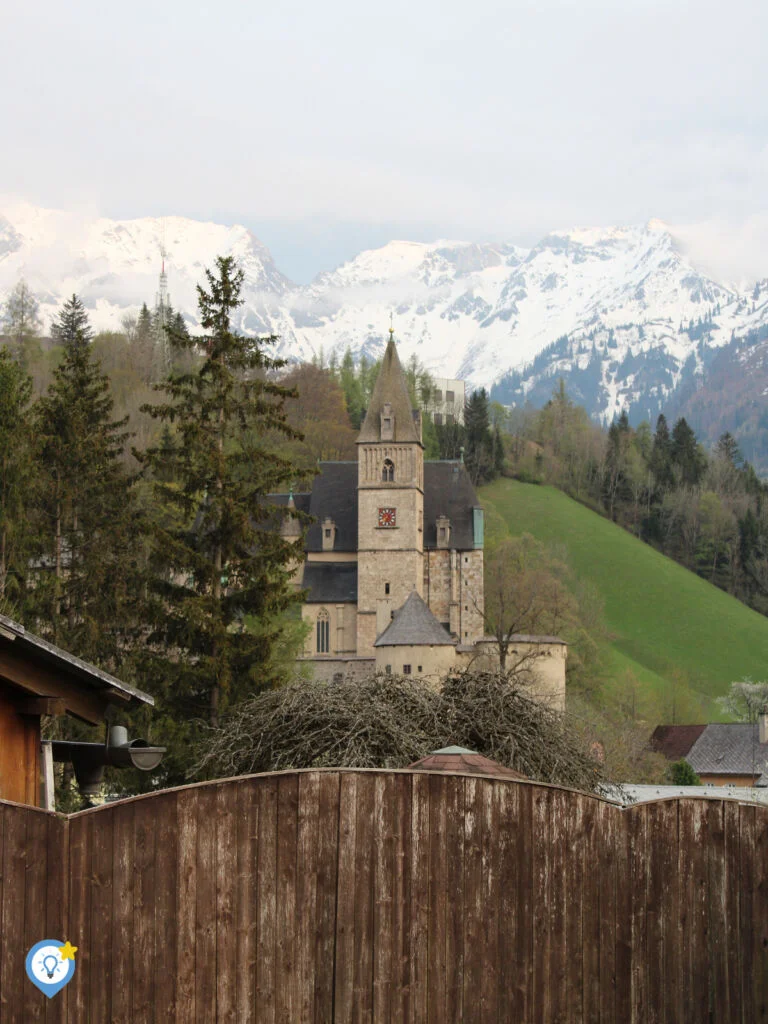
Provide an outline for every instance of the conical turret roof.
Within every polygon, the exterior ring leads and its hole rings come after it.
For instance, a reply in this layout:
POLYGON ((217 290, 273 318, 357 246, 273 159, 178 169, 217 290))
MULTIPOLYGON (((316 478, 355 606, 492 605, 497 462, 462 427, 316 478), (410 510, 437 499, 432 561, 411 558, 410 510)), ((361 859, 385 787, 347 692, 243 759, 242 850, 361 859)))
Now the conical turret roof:
POLYGON ((394 432, 392 440, 397 443, 420 443, 421 439, 414 418, 406 377, 398 356, 393 333, 390 331, 390 337, 374 387, 368 409, 358 439, 358 443, 368 443, 381 441, 381 418, 385 404, 389 404, 394 420, 394 432))
POLYGON ((395 614, 394 618, 376 641, 374 646, 419 646, 423 645, 438 646, 453 646, 456 642, 438 621, 415 589, 413 590, 401 608, 395 614))

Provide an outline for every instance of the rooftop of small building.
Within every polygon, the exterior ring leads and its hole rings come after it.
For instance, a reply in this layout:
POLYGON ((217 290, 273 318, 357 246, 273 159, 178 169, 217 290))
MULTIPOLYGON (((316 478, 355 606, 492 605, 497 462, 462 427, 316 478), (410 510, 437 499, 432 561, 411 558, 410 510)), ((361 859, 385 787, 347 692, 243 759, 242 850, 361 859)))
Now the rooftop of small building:
POLYGON ((395 646, 455 646, 456 642, 438 621, 416 590, 413 590, 399 610, 395 612, 393 619, 375 642, 374 647, 395 646))
POLYGON ((449 746, 434 751, 411 764, 409 768, 433 771, 463 772, 468 774, 487 775, 510 779, 527 780, 526 776, 496 761, 469 749, 458 746, 449 746))

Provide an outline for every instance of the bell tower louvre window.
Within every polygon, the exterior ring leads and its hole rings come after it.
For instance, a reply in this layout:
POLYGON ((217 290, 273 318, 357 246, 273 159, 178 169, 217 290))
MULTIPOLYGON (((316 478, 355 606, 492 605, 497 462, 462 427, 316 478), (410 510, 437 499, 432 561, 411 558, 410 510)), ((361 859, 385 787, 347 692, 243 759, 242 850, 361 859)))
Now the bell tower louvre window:
POLYGON ((382 482, 394 482, 394 463, 389 459, 385 459, 382 468, 382 482))

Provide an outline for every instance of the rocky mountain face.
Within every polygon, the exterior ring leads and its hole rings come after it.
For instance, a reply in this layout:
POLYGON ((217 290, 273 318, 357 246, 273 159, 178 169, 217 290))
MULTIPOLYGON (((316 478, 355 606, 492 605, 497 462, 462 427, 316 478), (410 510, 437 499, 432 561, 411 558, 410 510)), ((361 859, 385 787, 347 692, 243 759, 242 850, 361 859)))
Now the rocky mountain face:
POLYGON ((322 351, 326 359, 347 349, 373 357, 382 353, 392 312, 403 356, 414 354, 437 375, 462 377, 491 389, 494 398, 506 404, 543 403, 562 376, 570 393, 596 417, 608 422, 624 408, 634 422, 665 412, 685 412, 706 436, 726 427, 742 437, 747 455, 768 466, 768 446, 761 441, 768 389, 768 280, 744 290, 714 280, 691 263, 669 230, 658 221, 630 228, 584 229, 553 233, 529 250, 510 244, 441 241, 428 244, 394 241, 320 275, 308 286, 296 286, 277 269, 267 250, 248 229, 174 217, 116 221, 62 213, 19 204, 0 213, 0 298, 22 274, 41 301, 46 319, 72 291, 82 296, 98 329, 118 329, 122 315, 154 300, 163 245, 173 305, 195 323, 195 285, 218 253, 233 253, 247 273, 240 327, 247 332, 279 334, 281 355, 305 360, 322 351))

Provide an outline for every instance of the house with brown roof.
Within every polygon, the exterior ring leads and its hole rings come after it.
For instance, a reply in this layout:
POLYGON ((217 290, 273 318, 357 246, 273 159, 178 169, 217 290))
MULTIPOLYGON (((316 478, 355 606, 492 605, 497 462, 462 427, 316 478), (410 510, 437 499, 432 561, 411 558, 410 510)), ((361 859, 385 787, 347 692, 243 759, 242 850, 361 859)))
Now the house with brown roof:
MULTIPOLYGON (((462 460, 425 461, 420 411, 413 409, 392 331, 357 442, 357 460, 346 462, 321 462, 310 493, 271 495, 271 501, 312 518, 304 540, 304 560, 295 567, 294 586, 307 592, 301 613, 309 628, 303 660, 319 678, 362 675, 377 670, 421 677, 438 684, 448 671, 473 665, 485 670, 499 667, 495 641, 485 635, 484 602, 484 512, 462 460)), ((541 683, 541 694, 556 707, 564 707, 566 644, 557 637, 515 637, 516 648, 530 657, 532 672, 541 683)), ((302 533, 297 517, 287 516, 282 525, 283 535, 297 540, 302 533)))
POLYGON ((701 778, 702 783, 719 786, 756 787, 768 787, 768 714, 762 714, 756 723, 714 723, 707 725, 681 726, 660 726, 654 731, 651 742, 653 747, 673 761, 684 759, 701 778))

